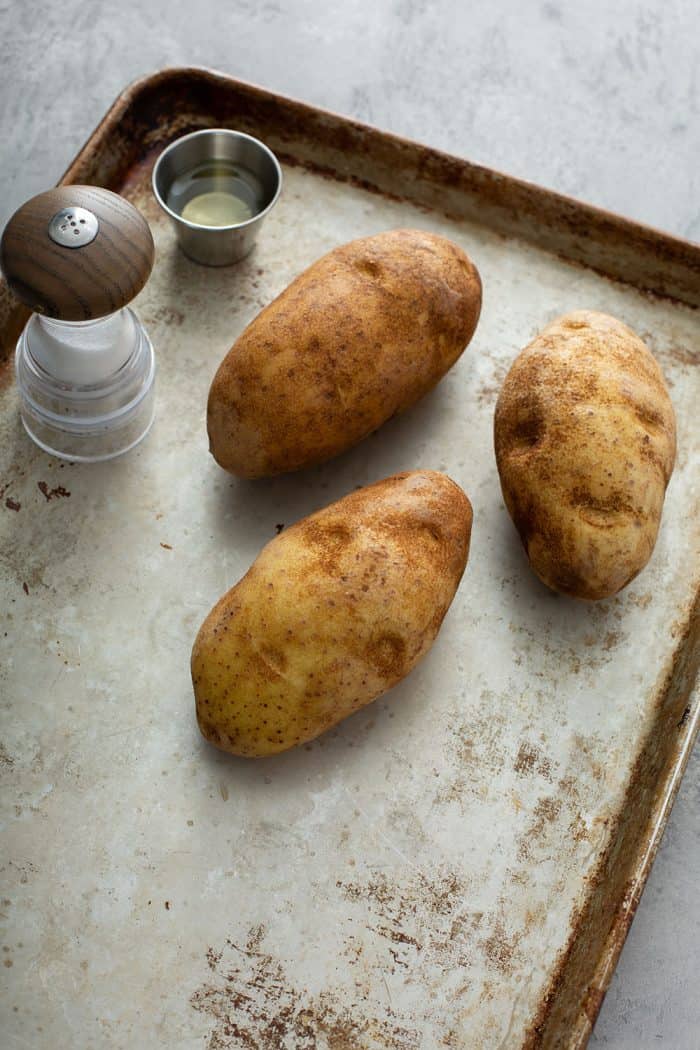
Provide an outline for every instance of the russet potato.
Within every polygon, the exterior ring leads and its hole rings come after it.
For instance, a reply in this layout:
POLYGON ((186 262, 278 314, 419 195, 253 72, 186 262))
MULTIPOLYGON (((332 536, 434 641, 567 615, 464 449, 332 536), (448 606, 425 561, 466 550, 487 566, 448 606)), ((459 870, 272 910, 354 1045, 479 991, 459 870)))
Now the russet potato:
POLYGON ((205 738, 221 749, 243 756, 268 756, 312 739, 400 682, 429 650, 453 598, 467 562, 472 518, 471 504, 459 486, 442 474, 426 470, 396 475, 359 490, 291 526, 267 544, 244 577, 213 608, 200 629, 193 647, 191 665, 198 723, 205 738))
POLYGON ((505 503, 524 544, 533 569, 546 585, 558 592, 584 599, 601 599, 615 594, 641 571, 651 556, 659 529, 665 492, 674 465, 676 442, 675 415, 660 368, 643 342, 629 327, 609 315, 580 310, 562 317, 545 328, 517 357, 503 383, 495 411, 495 451, 505 503))
POLYGON ((474 333, 481 307, 481 282, 475 266, 458 246, 437 234, 401 228, 358 240, 337 248, 313 264, 254 319, 226 355, 214 377, 208 398, 207 425, 211 452, 221 467, 238 476, 252 478, 292 471, 327 460, 358 443, 396 413, 402 412, 433 388, 460 356, 474 333))

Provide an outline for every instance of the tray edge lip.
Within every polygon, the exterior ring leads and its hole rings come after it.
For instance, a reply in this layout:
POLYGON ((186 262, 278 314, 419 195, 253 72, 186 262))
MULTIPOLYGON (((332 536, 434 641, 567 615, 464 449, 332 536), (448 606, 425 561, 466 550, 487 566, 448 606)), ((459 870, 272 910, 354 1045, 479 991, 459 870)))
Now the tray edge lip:
MULTIPOLYGON (((312 104, 292 95, 277 91, 211 67, 195 65, 165 66, 130 81, 119 94, 88 137, 59 180, 59 184, 69 180, 70 173, 80 160, 84 151, 100 133, 107 122, 134 102, 142 92, 147 91, 158 83, 188 76, 202 77, 240 87, 269 100, 289 103, 310 115, 319 115, 352 127, 360 132, 380 137, 404 148, 423 150, 447 162, 456 163, 468 169, 521 189, 540 198, 553 201, 575 212, 607 222, 651 240, 662 242, 675 250, 687 253, 700 264, 700 242, 696 242, 606 208, 533 182, 418 140, 407 137, 322 106, 312 104)), ((699 308, 682 300, 674 300, 691 309, 699 308)), ((584 267, 594 269, 587 264, 581 263, 584 267)))
MULTIPOLYGON (((604 939, 588 986, 581 988, 582 995, 571 1037, 562 1047, 566 1050, 585 1050, 591 1036, 639 905, 693 750, 700 735, 700 678, 696 672, 685 694, 688 717, 685 723, 676 727, 678 735, 671 749, 671 758, 655 789, 653 803, 650 807, 644 834, 639 837, 629 869, 631 886, 626 894, 617 901, 608 932, 604 939), (588 1005, 591 989, 596 993, 594 1009, 588 1005)), ((666 664, 661 669, 654 690, 657 696, 664 690, 657 688, 668 672, 678 665, 689 648, 694 645, 689 633, 700 609, 700 590, 697 579, 688 611, 687 626, 689 631, 669 656, 666 664)), ((600 859, 604 862, 605 852, 600 859)))
POLYGON ((637 851, 632 870, 635 880, 628 905, 623 899, 614 915, 610 930, 605 940, 594 975, 600 967, 603 971, 601 979, 596 982, 597 989, 602 993, 594 1011, 587 1013, 583 1006, 579 1011, 579 1019, 585 1022, 585 1028, 580 1037, 570 1044, 569 1050, 584 1050, 592 1033, 631 927, 652 869, 692 753, 700 734, 700 686, 697 680, 691 685, 688 695, 688 704, 691 710, 687 731, 681 736, 675 749, 676 760, 671 764, 669 773, 661 782, 657 795, 658 803, 649 811, 649 825, 652 829, 648 839, 640 838, 640 844, 646 843, 646 849, 637 851))

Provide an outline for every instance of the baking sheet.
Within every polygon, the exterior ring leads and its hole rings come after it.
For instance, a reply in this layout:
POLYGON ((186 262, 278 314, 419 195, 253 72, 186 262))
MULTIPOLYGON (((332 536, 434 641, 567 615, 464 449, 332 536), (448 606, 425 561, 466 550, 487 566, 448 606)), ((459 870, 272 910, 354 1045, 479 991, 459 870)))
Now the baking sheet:
MULTIPOLYGON (((151 196, 148 179, 157 144, 187 126, 214 122, 208 109, 168 117, 166 76, 152 135, 134 136, 139 86, 121 115, 132 153, 119 153, 116 120, 103 125, 76 167, 126 193, 145 212, 157 243, 157 267, 136 305, 158 352, 158 419, 146 443, 119 461, 97 465, 61 464, 34 447, 21 431, 9 365, 0 399, 0 511, 3 866, 1 885, 7 1039, 18 1046, 368 1048, 582 1046, 590 1030, 696 728, 697 704, 690 695, 697 664, 698 436, 698 316, 688 304, 647 294, 486 224, 427 209, 417 188, 424 176, 406 160, 390 195, 329 175, 329 152, 318 151, 278 101, 279 144, 267 116, 259 127, 286 155, 284 192, 252 256, 235 269, 209 270, 186 261, 151 196), (250 763, 217 753, 198 738, 188 667, 192 639, 211 604, 238 579, 275 531, 356 487, 405 468, 443 469, 464 487, 475 508, 470 564, 430 656, 398 688, 309 746, 273 759, 250 763), (475 259, 484 281, 484 311, 472 345, 434 393, 355 449, 324 467, 269 481, 242 482, 223 474, 208 454, 204 418, 207 389, 219 361, 244 325, 305 266, 338 243, 398 225, 430 229, 454 239, 475 259), (678 418, 679 452, 656 549, 648 568, 620 597, 593 606, 548 593, 531 574, 500 496, 490 434, 498 386, 517 351, 554 316, 579 306, 614 313, 643 335, 664 368, 678 418)), ((213 76, 208 83, 246 98, 247 87, 213 76)), ((256 131, 254 105, 236 123, 256 131)), ((372 181, 372 136, 362 167, 372 181)))

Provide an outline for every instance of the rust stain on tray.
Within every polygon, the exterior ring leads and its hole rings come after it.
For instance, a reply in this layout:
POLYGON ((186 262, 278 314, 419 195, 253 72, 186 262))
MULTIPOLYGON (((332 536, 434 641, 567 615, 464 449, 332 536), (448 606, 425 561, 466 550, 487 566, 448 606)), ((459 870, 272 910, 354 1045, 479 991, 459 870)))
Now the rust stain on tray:
POLYGON ((71 494, 64 486, 60 485, 50 489, 46 481, 42 481, 37 482, 37 486, 47 502, 50 502, 54 499, 59 497, 64 498, 70 497, 71 494))
POLYGON ((360 1002, 343 1008, 331 990, 313 994, 298 985, 283 964, 261 949, 266 927, 261 925, 251 929, 243 946, 228 939, 222 949, 209 948, 205 956, 212 975, 191 997, 191 1006, 214 1021, 208 1042, 209 1050, 226 1050, 234 1046, 261 1049, 286 1046, 307 1050, 323 1046, 330 1050, 354 1050, 370 1038, 373 1046, 406 1050, 416 1050, 420 1045, 417 1033, 399 1022, 388 1005, 383 1018, 366 1015, 360 1002))

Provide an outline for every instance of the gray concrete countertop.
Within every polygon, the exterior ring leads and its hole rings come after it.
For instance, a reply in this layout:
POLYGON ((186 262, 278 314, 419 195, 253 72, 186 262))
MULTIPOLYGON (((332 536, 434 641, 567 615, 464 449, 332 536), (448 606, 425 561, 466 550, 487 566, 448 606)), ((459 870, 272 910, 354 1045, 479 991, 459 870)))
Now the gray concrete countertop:
MULTIPOLYGON (((14 4, 0 0, 0 129, 2 136, 0 226, 27 197, 53 185, 119 90, 131 79, 165 65, 203 64, 350 115, 594 203, 690 239, 700 240, 700 41, 695 0, 541 0, 491 0, 490 4, 470 5, 453 0, 290 0, 286 3, 257 0, 137 3, 127 0, 116 6, 81 2, 14 4)), ((625 1050, 662 1046, 677 1050, 698 1050, 699 1037, 700 913, 696 892, 700 855, 700 753, 695 750, 658 857, 590 1045, 625 1050)))

